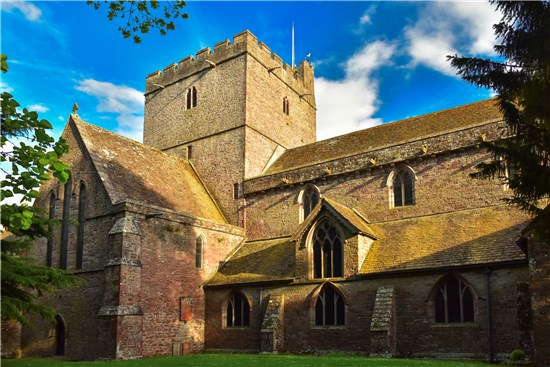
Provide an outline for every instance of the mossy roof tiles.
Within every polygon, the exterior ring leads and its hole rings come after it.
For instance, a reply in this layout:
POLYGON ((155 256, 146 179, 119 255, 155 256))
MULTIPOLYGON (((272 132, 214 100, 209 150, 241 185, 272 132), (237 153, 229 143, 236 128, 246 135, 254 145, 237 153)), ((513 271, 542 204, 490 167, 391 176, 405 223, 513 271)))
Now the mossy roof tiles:
POLYGON ((494 120, 502 119, 502 114, 499 110, 495 99, 486 100, 411 118, 381 125, 288 150, 283 153, 266 171, 264 175, 272 174, 367 152, 386 147, 426 138, 470 127, 479 126, 494 120))
POLYGON ((255 241, 246 242, 218 271, 215 276, 206 283, 210 286, 214 285, 235 284, 265 282, 281 280, 292 280, 294 275, 295 261, 295 243, 290 241, 290 237, 255 241))
POLYGON ((188 161, 113 133, 83 121, 76 115, 71 115, 71 120, 76 128, 88 152, 113 204, 128 199, 192 215, 221 223, 227 222, 188 161))
POLYGON ((362 274, 459 266, 486 264, 519 260, 525 260, 525 255, 516 244, 522 230, 530 222, 528 216, 508 206, 499 206, 460 211, 375 224, 370 225, 379 239, 374 242, 361 269, 362 274))

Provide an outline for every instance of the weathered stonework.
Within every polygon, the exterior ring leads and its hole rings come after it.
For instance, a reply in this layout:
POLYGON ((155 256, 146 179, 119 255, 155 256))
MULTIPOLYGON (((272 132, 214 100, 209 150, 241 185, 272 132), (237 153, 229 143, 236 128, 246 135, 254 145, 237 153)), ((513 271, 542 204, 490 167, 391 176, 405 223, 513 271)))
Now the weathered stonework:
MULTIPOLYGON (((67 268, 88 281, 81 288, 59 291, 43 300, 58 309, 60 325, 36 319, 37 328, 20 330, 23 354, 52 356, 63 342, 65 357, 72 359, 127 359, 161 355, 179 355, 206 350, 281 352, 346 351, 371 355, 503 360, 513 349, 522 348, 546 362, 544 338, 548 333, 548 286, 547 255, 538 247, 529 250, 530 266, 516 243, 531 218, 500 203, 510 194, 502 180, 476 181, 469 176, 477 164, 489 158, 478 142, 501 138, 504 124, 500 113, 491 100, 412 118, 315 143, 316 115, 313 67, 306 62, 291 68, 247 30, 228 39, 146 77, 144 146, 86 123, 73 113, 63 135, 71 148, 64 161, 72 167, 72 178, 67 268), (464 322, 436 322, 435 305, 441 282, 452 277, 472 295, 473 316, 464 322), (317 323, 316 308, 324 287, 329 287, 340 300, 341 323, 317 323), (414 202, 401 206, 394 203, 394 178, 399 169, 406 169, 413 178, 414 202), (77 269, 77 222, 81 184, 86 186, 83 268, 77 269), (325 219, 339 239, 314 249, 312 238, 325 219), (237 309, 250 317, 241 325, 232 325, 229 303, 236 291, 243 297, 237 309), (315 278, 315 263, 341 269, 334 278, 315 278), (319 195, 305 213, 305 187, 312 187, 319 195), (195 87, 198 105, 188 109, 185 95, 195 87), (534 330, 527 312, 532 303, 534 330), (289 114, 282 108, 284 99, 289 102, 289 114)), ((52 180, 44 185, 36 205, 48 210, 52 191, 55 195, 56 219, 62 218, 65 188, 52 180)), ((62 253, 60 228, 53 235, 52 266, 59 266, 62 253)), ((36 258, 44 265, 48 256, 47 240, 37 241, 36 258)))

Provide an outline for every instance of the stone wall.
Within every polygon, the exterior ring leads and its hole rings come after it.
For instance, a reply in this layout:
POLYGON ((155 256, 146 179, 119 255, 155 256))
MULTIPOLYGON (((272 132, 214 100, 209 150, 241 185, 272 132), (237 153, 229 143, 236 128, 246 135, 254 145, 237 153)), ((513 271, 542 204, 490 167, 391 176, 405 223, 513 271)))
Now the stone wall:
MULTIPOLYGON (((478 148, 473 147, 461 151, 457 150, 441 154, 397 162, 366 169, 362 169, 360 159, 356 157, 357 166, 354 172, 351 165, 349 173, 326 175, 319 174, 318 178, 308 177, 314 174, 316 167, 310 167, 252 179, 245 182, 245 196, 247 203, 247 234, 250 239, 258 239, 290 235, 298 227, 300 206, 297 198, 307 182, 313 182, 319 189, 321 194, 342 204, 359 210, 373 223, 384 221, 413 217, 500 204, 502 199, 509 194, 499 180, 475 180, 468 175, 475 170, 475 165, 488 158, 487 154, 478 148), (401 164, 409 166, 416 173, 415 190, 415 205, 390 208, 390 194, 388 186, 388 175, 401 164), (291 182, 285 185, 281 177, 288 177, 291 182)), ((346 164, 347 159, 331 161, 334 172, 338 172, 340 165, 346 164)))
MULTIPOLYGON (((395 344, 395 356, 409 357, 465 358, 488 359, 486 278, 483 269, 459 273, 472 287, 476 295, 475 312, 475 322, 460 324, 435 324, 434 319, 433 304, 429 301, 432 290, 444 273, 421 274, 354 281, 335 282, 347 300, 345 326, 321 327, 314 325, 314 293, 321 283, 315 282, 300 282, 285 286, 244 287, 240 289, 252 300, 250 328, 227 328, 223 326, 223 313, 231 290, 211 287, 206 289, 207 310, 206 349, 260 350, 259 338, 265 304, 260 308, 259 300, 260 294, 265 303, 270 297, 284 296, 284 352, 348 351, 367 354, 379 352, 379 348, 370 344, 380 340, 371 326, 377 292, 380 287, 394 288, 395 326, 395 334, 390 342, 395 344)), ((516 282, 527 280, 528 273, 526 266, 508 269, 492 269, 490 277, 491 287, 492 339, 493 357, 501 360, 507 358, 510 352, 521 344, 518 326, 516 282)))

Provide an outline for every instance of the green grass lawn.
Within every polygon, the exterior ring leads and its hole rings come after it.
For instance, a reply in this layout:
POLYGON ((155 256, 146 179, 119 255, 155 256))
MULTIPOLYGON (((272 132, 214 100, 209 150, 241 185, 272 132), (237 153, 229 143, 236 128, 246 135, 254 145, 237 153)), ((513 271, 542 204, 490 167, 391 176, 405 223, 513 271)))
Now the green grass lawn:
POLYGON ((22 359, 2 360, 2 367, 109 367, 169 367, 194 366, 201 367, 205 366, 214 367, 319 367, 425 367, 465 367, 488 366, 488 363, 469 361, 448 361, 425 359, 392 359, 372 358, 343 354, 332 354, 320 356, 298 355, 236 354, 216 354, 206 353, 180 357, 150 358, 137 360, 121 361, 75 362, 52 359, 22 359))

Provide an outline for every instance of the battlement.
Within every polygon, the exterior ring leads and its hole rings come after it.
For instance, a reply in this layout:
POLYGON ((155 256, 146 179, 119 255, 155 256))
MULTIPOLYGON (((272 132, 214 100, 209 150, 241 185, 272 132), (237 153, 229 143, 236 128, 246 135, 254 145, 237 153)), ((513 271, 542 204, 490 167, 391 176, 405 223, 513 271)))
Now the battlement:
POLYGON ((202 72, 247 53, 265 67, 268 72, 276 76, 301 96, 305 96, 304 99, 313 101, 313 68, 307 61, 302 61, 297 68, 283 62, 282 58, 271 50, 265 43, 259 41, 250 31, 246 30, 233 37, 233 44, 228 39, 215 44, 213 52, 209 46, 197 52, 195 56, 191 55, 173 64, 167 66, 163 69, 147 75, 145 95, 162 89, 169 85, 194 74, 202 72))

